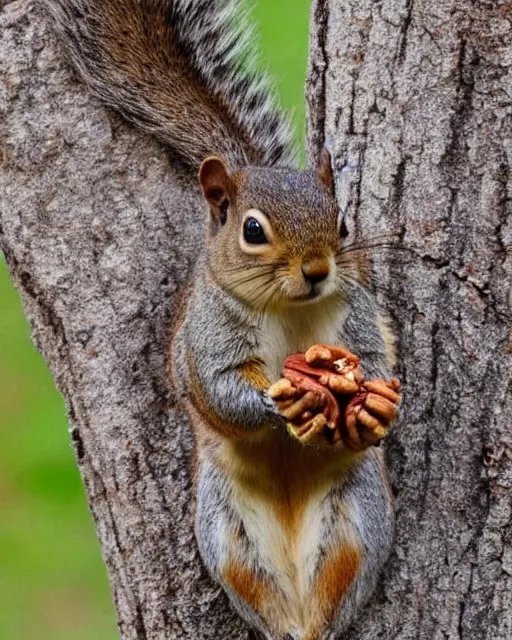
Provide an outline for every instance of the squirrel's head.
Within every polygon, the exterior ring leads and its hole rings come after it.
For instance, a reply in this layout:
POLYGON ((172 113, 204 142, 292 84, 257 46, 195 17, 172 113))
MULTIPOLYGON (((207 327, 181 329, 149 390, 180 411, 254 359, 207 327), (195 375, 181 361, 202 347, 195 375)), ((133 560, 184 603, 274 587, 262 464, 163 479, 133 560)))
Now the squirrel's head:
POLYGON ((261 309, 274 306, 313 303, 336 294, 340 288, 339 258, 346 230, 336 205, 330 156, 325 150, 315 170, 300 171, 291 169, 250 167, 231 173, 222 159, 212 156, 202 163, 199 175, 202 191, 210 209, 210 224, 208 238, 208 256, 214 276, 221 286, 253 307, 261 309))

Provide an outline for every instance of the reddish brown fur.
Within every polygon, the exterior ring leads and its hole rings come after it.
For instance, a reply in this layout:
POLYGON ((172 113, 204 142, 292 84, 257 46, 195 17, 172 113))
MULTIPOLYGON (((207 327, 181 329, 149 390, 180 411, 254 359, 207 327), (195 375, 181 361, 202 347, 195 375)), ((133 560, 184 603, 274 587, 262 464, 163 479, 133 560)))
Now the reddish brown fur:
POLYGON ((312 591, 312 599, 309 611, 317 613, 309 622, 308 632, 304 640, 317 640, 333 618, 336 610, 355 579, 361 564, 361 550, 348 545, 343 545, 336 549, 330 556, 326 557, 315 581, 312 591))
POLYGON ((230 562, 223 568, 222 573, 223 578, 233 591, 237 594, 258 612, 269 602, 272 597, 272 592, 268 584, 248 568, 238 563, 230 562))
POLYGON ((250 493, 258 494, 271 504, 278 518, 291 541, 295 538, 305 509, 311 495, 341 476, 354 464, 360 454, 350 453, 341 456, 338 448, 318 450, 313 447, 305 447, 291 439, 286 433, 270 430, 257 439, 238 439, 218 449, 219 463, 239 483, 250 493))
MULTIPOLYGON (((84 12, 74 33, 78 46, 69 38, 76 59, 89 55, 90 61, 83 61, 82 72, 103 100, 131 121, 154 133, 191 167, 195 167, 206 157, 216 152, 225 156, 230 171, 246 164, 258 165, 228 176, 226 192, 229 197, 230 214, 209 237, 207 251, 213 276, 203 275, 202 285, 206 287, 208 277, 214 278, 229 291, 230 282, 246 268, 262 267, 262 272, 273 276, 294 275, 302 277, 302 264, 340 254, 340 242, 337 232, 337 208, 332 192, 332 175, 330 161, 325 154, 319 172, 276 171, 263 165, 280 160, 283 152, 270 155, 277 121, 255 128, 261 108, 253 109, 249 123, 236 115, 238 101, 203 77, 186 47, 181 47, 172 20, 166 19, 165 3, 131 0, 94 2, 94 21, 84 12), (233 240, 239 238, 241 218, 246 210, 257 207, 268 217, 277 238, 269 253, 259 260, 246 256, 233 240), (90 28, 89 38, 77 37, 87 23, 90 28), (269 265, 275 267, 273 273, 264 269, 269 265)), ((220 420, 210 406, 196 372, 192 348, 180 363, 187 388, 186 409, 196 436, 198 458, 211 456, 241 490, 263 498, 274 510, 292 546, 296 542, 306 506, 343 475, 357 457, 336 449, 319 451, 303 447, 288 437, 285 431, 263 428, 250 436, 245 428, 220 420)), ((342 547, 325 560, 307 598, 308 629, 310 640, 316 639, 353 581, 360 563, 359 551, 352 547, 342 547)), ((257 611, 263 612, 272 606, 276 593, 274 587, 233 556, 223 569, 224 579, 238 595, 257 611)), ((266 389, 269 384, 260 361, 248 361, 239 373, 257 389, 266 389)), ((216 185, 206 191, 207 199, 217 207, 225 203, 214 198, 216 185)))
POLYGON ((259 360, 251 360, 243 365, 238 369, 243 377, 253 386, 258 389, 263 391, 269 388, 270 382, 263 372, 263 363, 259 360))
MULTIPOLYGON (((154 109, 160 113, 193 113, 196 120, 194 124, 196 141, 204 140, 204 151, 198 155, 204 159, 214 151, 223 152, 230 156, 229 141, 235 140, 245 151, 248 161, 257 164, 262 160, 261 151, 244 128, 237 125, 229 104, 207 86, 187 56, 175 45, 175 37, 163 11, 156 8, 148 15, 149 7, 133 0, 122 2, 96 4, 96 10, 104 14, 98 17, 98 24, 103 24, 104 34, 97 42, 97 46, 103 45, 115 68, 121 70, 127 80, 141 90, 154 109), (180 89, 179 96, 175 98, 177 85, 180 89), (151 29, 144 28, 151 22, 151 29)), ((183 128, 182 138, 186 140, 191 134, 189 119, 183 117, 182 122, 176 120, 176 126, 183 128)))

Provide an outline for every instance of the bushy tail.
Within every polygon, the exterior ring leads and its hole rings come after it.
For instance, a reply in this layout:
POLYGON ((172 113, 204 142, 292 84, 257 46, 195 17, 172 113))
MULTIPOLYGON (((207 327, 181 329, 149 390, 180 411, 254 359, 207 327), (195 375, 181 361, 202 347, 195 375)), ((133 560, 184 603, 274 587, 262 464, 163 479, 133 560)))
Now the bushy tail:
POLYGON ((247 26, 237 0, 44 0, 54 17, 58 31, 69 49, 73 62, 94 93, 107 105, 117 110, 129 121, 155 135, 194 170, 204 158, 213 154, 223 155, 233 166, 289 164, 293 156, 289 126, 284 116, 274 108, 267 82, 262 74, 245 70, 251 57, 247 26))

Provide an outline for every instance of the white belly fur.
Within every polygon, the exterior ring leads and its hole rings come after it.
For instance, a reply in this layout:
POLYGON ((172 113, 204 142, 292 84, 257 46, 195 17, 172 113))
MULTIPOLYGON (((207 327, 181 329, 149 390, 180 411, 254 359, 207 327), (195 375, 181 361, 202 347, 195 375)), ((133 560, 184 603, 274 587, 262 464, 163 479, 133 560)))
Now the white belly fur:
MULTIPOLYGON (((331 487, 324 485, 310 495, 294 540, 290 539, 269 502, 251 491, 239 490, 237 497, 238 507, 249 539, 257 546, 259 554, 280 585, 285 599, 276 598, 275 606, 281 610, 281 619, 286 621, 288 629, 293 628, 300 632, 306 623, 304 616, 316 558, 316 552, 321 542, 321 510, 322 500, 331 487)), ((261 327, 262 358, 266 365, 265 373, 272 383, 282 376, 283 361, 289 354, 306 351, 314 343, 339 344, 337 333, 343 322, 345 311, 340 299, 333 299, 332 303, 298 307, 285 314, 268 315, 264 320, 261 327)))
POLYGON ((295 307, 284 313, 282 310, 277 314, 268 313, 262 321, 260 342, 262 359, 266 364, 265 372, 270 381, 274 382, 280 378, 284 360, 288 355, 298 352, 304 352, 312 345, 316 343, 335 344, 340 341, 337 338, 337 332, 342 325, 346 311, 340 299, 333 297, 332 301, 324 301, 320 303, 295 307))
POLYGON ((274 618, 281 621, 284 629, 302 633, 307 628, 311 587, 313 582, 318 548, 322 540, 321 517, 322 498, 326 495, 328 488, 324 486, 319 492, 310 496, 309 503, 304 512, 299 529, 292 540, 286 532, 269 502, 258 498, 255 494, 242 491, 237 495, 237 504, 247 537, 256 546, 259 561, 280 587, 270 606, 277 614, 274 618))

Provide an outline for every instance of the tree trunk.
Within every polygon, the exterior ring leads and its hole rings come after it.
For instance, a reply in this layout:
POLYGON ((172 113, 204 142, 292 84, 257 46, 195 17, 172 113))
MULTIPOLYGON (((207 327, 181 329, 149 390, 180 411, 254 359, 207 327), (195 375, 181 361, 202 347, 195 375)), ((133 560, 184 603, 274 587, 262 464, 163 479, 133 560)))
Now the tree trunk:
MULTIPOLYGON (((399 337, 399 372, 406 389, 402 422, 388 445, 398 511, 397 544, 375 597, 348 638, 504 640, 512 637, 512 536, 511 532, 512 436, 508 427, 512 413, 510 307, 512 272, 510 197, 512 31, 510 2, 445 0, 318 0, 314 8, 309 88, 311 156, 326 142, 336 158, 338 195, 352 232, 365 240, 393 230, 407 251, 375 251, 378 288, 399 337)), ((165 151, 152 140, 130 128, 92 99, 70 69, 40 9, 25 0, 0 0, 0 240, 36 339, 70 408, 71 435, 108 569, 123 639, 247 639, 248 633, 203 571, 193 537, 189 430, 167 389, 165 366, 168 330, 180 286, 199 246, 203 209, 191 184, 171 172, 165 151)))
POLYGON ((503 640, 512 638, 512 335, 511 331, 512 261, 511 170, 512 154, 512 3, 492 0, 318 0, 314 6, 309 77, 309 152, 316 156, 324 141, 332 148, 337 171, 337 193, 351 232, 365 241, 392 232, 405 251, 374 249, 376 283, 398 339, 398 374, 405 385, 403 419, 392 436, 388 449, 397 509, 397 543, 373 602, 347 637, 351 639, 503 640))
POLYGON ((172 173, 164 149, 100 106, 74 75, 40 10, 23 1, 4 4, 0 17, 0 132, 2 169, 0 173, 0 241, 32 327, 35 342, 44 355, 67 402, 72 439, 109 575, 122 636, 125 640, 247 638, 243 625, 231 611, 221 590, 207 578, 196 549, 193 532, 193 508, 189 466, 192 442, 187 424, 168 394, 165 369, 169 327, 179 287, 198 246, 203 210, 196 191, 172 173))

